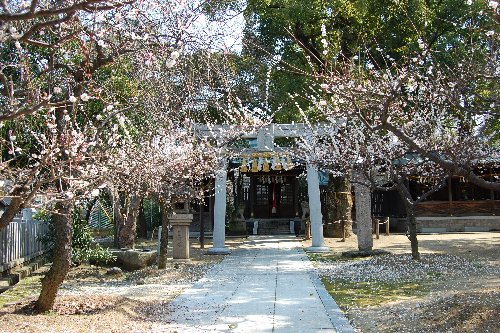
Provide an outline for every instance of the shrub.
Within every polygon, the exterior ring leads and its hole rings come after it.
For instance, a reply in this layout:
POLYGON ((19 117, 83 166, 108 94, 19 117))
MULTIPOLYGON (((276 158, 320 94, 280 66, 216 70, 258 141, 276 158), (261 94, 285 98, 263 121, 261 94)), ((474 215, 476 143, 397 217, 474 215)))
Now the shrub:
MULTIPOLYGON (((95 242, 90 228, 86 220, 82 216, 80 208, 74 209, 72 218, 73 222, 72 251, 72 260, 74 264, 80 264, 84 262, 88 262, 98 265, 110 263, 116 259, 108 248, 104 248, 95 242)), ((38 220, 49 224, 49 232, 44 236, 40 238, 41 241, 47 244, 51 247, 54 245, 55 233, 52 218, 52 214, 47 210, 41 210, 34 215, 34 218, 38 220)))

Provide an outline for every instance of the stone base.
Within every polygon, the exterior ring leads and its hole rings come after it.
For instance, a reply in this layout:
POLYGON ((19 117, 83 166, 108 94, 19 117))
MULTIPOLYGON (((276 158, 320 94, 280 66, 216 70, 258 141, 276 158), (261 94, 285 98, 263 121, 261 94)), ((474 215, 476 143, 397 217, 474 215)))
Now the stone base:
POLYGON ((307 248, 306 247, 306 252, 311 253, 323 253, 330 252, 330 248, 328 247, 316 247, 312 246, 307 248))
POLYGON ((342 257, 350 258, 371 257, 371 256, 384 255, 391 254, 390 252, 385 250, 380 249, 376 249, 374 250, 360 250, 348 251, 342 252, 342 257))
POLYGON ((175 264, 176 263, 187 263, 191 262, 191 259, 172 259, 170 260, 168 261, 175 264))
POLYGON ((230 254, 230 252, 229 248, 225 247, 219 248, 214 248, 212 247, 207 250, 206 254, 213 255, 223 255, 230 254))

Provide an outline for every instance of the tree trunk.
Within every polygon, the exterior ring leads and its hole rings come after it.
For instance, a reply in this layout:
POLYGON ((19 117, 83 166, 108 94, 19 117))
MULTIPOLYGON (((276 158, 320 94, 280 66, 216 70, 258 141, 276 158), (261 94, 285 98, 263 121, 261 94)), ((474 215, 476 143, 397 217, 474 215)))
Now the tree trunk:
POLYGON ((37 183, 28 188, 26 185, 18 185, 14 186, 10 193, 7 195, 12 197, 10 204, 6 208, 5 212, 0 216, 0 231, 8 226, 19 212, 24 208, 26 204, 31 202, 38 191, 42 183, 37 183))
POLYGON ((309 217, 304 221, 305 227, 305 240, 310 240, 311 238, 311 222, 309 217))
POLYGON ((72 204, 69 202, 58 202, 55 207, 57 212, 54 216, 53 222, 55 233, 55 240, 53 252, 53 262, 50 269, 42 280, 42 289, 36 303, 36 310, 39 312, 45 312, 52 309, 59 287, 62 283, 71 265, 72 249, 71 249, 73 229, 71 215, 72 204))
POLYGON ((167 206, 163 199, 160 199, 160 204, 162 223, 162 230, 160 240, 160 252, 158 255, 158 269, 165 269, 167 260, 168 242, 168 238, 169 234, 168 229, 169 224, 168 215, 169 214, 167 206))
POLYGON ((417 226, 415 214, 415 206, 414 204, 410 204, 411 208, 407 208, 407 221, 409 234, 408 237, 411 243, 412 258, 415 260, 420 260, 420 255, 418 247, 417 232, 417 226))
POLYGON ((147 225, 146 218, 144 210, 144 200, 141 200, 141 201, 138 218, 137 231, 137 236, 143 238, 147 238, 147 225))
POLYGON ((87 203, 85 214, 85 220, 87 223, 87 225, 90 221, 92 210, 96 203, 97 203, 98 199, 98 197, 95 197, 87 203))
POLYGON ((360 183, 355 183, 355 195, 356 215, 357 229, 358 249, 361 251, 372 251, 373 247, 372 225, 371 208, 371 188, 367 186, 367 180, 365 175, 361 173, 357 173, 353 175, 353 180, 360 183))
POLYGON ((136 231, 137 219, 140 205, 141 201, 141 197, 137 195, 132 195, 127 198, 127 202, 124 210, 125 210, 124 218, 121 224, 118 225, 118 239, 120 248, 127 248, 132 249, 135 245, 136 231))
POLYGON ((343 177, 330 177, 327 189, 327 195, 328 199, 327 203, 328 221, 331 225, 331 231, 332 229, 331 237, 341 238, 345 235, 346 239, 352 235, 352 219, 351 214, 353 201, 352 200, 351 190, 350 175, 343 177))
POLYGON ((405 205, 407 215, 408 235, 407 235, 411 243, 412 258, 415 260, 420 260, 420 256, 418 247, 417 232, 417 224, 415 214, 415 210, 416 204, 413 199, 407 187, 402 180, 400 181, 397 187, 399 193, 405 205))
POLYGON ((4 212, 0 217, 0 231, 8 226, 12 221, 17 214, 18 214, 22 207, 23 201, 20 197, 13 197, 10 203, 6 208, 4 212))
POLYGON ((119 247, 119 236, 118 238, 119 230, 119 226, 120 226, 124 223, 123 221, 123 217, 121 211, 121 204, 119 194, 117 190, 113 187, 112 186, 109 190, 109 195, 112 203, 113 209, 113 213, 114 235, 114 245, 115 247, 119 247))

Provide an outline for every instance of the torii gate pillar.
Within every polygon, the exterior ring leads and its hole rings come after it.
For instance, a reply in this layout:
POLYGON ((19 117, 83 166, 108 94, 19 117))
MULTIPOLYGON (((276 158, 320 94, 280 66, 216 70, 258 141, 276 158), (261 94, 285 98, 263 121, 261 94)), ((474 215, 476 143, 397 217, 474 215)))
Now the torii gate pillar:
POLYGON ((323 231, 321 207, 320 193, 319 186, 319 182, 318 167, 313 164, 307 164, 307 176, 308 190, 309 202, 311 225, 312 242, 312 246, 306 249, 307 252, 329 252, 329 248, 323 246, 324 240, 323 235, 323 231))
POLYGON ((227 163, 225 158, 221 158, 219 165, 219 169, 216 174, 215 183, 215 192, 214 215, 213 242, 212 248, 208 248, 207 254, 229 254, 230 252, 229 248, 225 247, 225 226, 226 204, 226 193, 227 171, 227 163))

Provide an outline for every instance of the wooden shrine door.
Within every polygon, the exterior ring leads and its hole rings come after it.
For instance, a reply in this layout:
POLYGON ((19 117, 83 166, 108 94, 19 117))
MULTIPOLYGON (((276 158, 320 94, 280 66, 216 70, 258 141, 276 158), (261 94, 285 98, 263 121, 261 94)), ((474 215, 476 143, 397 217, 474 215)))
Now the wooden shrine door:
POLYGON ((285 181, 273 183, 264 182, 260 182, 255 178, 254 195, 254 205, 253 210, 255 218, 291 218, 295 216, 296 207, 295 206, 296 202, 295 195, 297 195, 294 185, 294 177, 285 177, 285 181), (277 208, 273 212, 273 205, 277 208))

